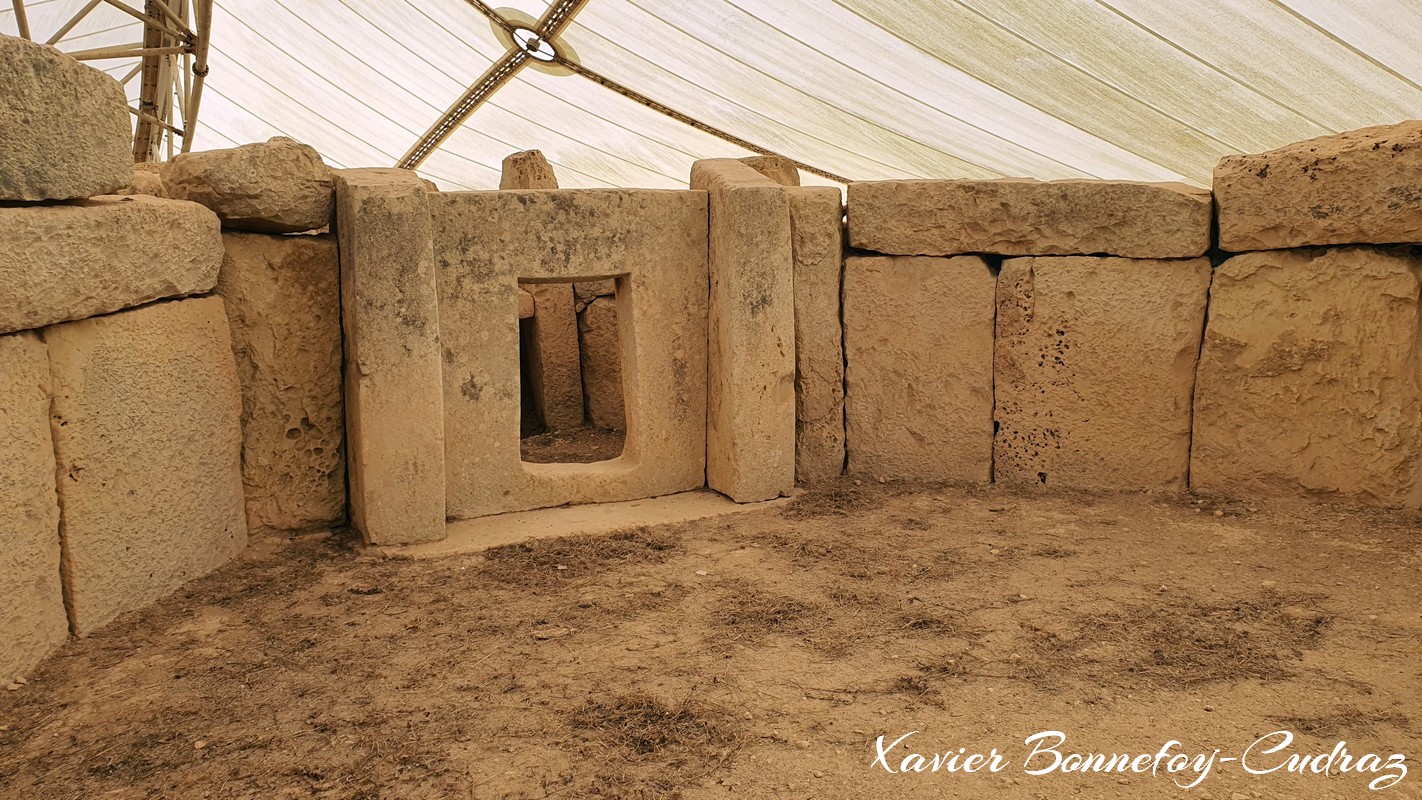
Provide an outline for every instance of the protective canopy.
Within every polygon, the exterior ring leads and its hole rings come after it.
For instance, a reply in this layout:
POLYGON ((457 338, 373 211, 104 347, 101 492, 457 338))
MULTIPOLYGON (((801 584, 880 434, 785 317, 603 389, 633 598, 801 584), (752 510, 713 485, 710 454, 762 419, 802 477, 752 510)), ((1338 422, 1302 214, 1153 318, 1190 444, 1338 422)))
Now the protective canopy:
MULTIPOLYGON (((588 0, 559 38, 585 66, 673 110, 762 147, 847 179, 1036 177, 1183 180, 1207 187, 1213 165, 1224 153, 1265 151, 1300 139, 1422 116, 1422 0, 588 0)), ((485 16, 466 0, 218 0, 213 21, 211 64, 193 149, 219 148, 284 135, 312 144, 334 166, 391 166, 506 49, 485 16)), ((445 189, 495 188, 501 159, 512 151, 539 148, 551 160, 563 186, 684 187, 693 159, 748 155, 748 151, 584 78, 523 68, 418 169, 445 189)), ((140 23, 111 6, 101 6, 60 43, 66 51, 140 40, 140 23)), ((40 41, 74 15, 84 0, 27 0, 30 28, 40 41)), ((537 18, 548 8, 541 0, 514 0, 511 7, 537 18)), ((90 62, 122 79, 133 67, 129 62, 90 62)), ((16 33, 15 16, 0 10, 0 32, 16 33)), ((805 183, 834 182, 805 173, 805 183)))

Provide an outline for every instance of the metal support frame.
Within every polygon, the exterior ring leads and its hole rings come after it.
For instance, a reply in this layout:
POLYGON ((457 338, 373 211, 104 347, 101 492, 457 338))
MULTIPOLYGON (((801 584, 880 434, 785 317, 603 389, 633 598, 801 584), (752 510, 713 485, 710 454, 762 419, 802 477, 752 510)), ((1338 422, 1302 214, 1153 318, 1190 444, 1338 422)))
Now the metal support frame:
MULTIPOLYGON (((143 24, 141 41, 82 50, 67 51, 70 56, 83 61, 136 60, 136 64, 120 82, 126 85, 137 77, 140 81, 138 107, 129 109, 136 117, 133 151, 135 161, 154 161, 190 151, 208 65, 213 0, 142 0, 142 10, 123 0, 89 0, 44 42, 62 47, 67 36, 100 5, 111 7, 143 24)), ((23 38, 33 39, 23 0, 12 0, 19 32, 23 38)))
MULTIPOLYGON (((779 155, 770 150, 659 102, 582 65, 557 38, 569 25, 587 0, 561 0, 552 4, 534 26, 516 23, 481 0, 464 0, 508 36, 509 50, 485 72, 415 143, 397 163, 398 167, 414 170, 421 164, 486 101, 524 67, 532 65, 546 70, 554 65, 563 69, 563 74, 576 74, 681 123, 755 153, 766 155, 779 155), (519 29, 530 30, 536 35, 531 41, 520 43, 514 32, 519 29), (551 65, 547 60, 545 45, 552 50, 551 65)), ((847 183, 849 179, 790 158, 800 169, 840 183, 847 183)))

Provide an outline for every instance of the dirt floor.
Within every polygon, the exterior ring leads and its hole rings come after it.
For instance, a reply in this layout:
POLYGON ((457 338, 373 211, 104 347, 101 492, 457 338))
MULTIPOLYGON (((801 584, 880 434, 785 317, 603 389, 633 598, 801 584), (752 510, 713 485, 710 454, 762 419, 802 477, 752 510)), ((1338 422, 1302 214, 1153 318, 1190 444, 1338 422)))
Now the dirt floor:
POLYGON ((526 436, 521 439, 522 461, 535 463, 590 463, 617 458, 624 450, 625 432, 588 426, 575 429, 526 436))
POLYGON ((1366 788, 1380 773, 1247 775, 1239 762, 1217 762, 1194 790, 1177 789, 1167 771, 1029 775, 1053 760, 1047 753, 1028 763, 1027 736, 1054 729, 1067 735, 1058 752, 1149 754, 1178 739, 1175 751, 1233 757, 1273 730, 1294 731, 1292 745, 1272 755, 1253 750, 1253 769, 1268 769, 1292 754, 1327 754, 1343 739, 1350 754, 1422 756, 1422 532, 1418 516, 1266 502, 1219 505, 1178 497, 1016 494, 996 489, 861 486, 848 481, 811 491, 787 506, 663 529, 539 542, 435 561, 384 560, 364 554, 343 534, 256 543, 247 558, 57 654, 24 685, 0 694, 0 795, 9 798, 977 798, 1422 798, 1422 770, 1381 793, 1366 788), (910 753, 957 752, 1000 754, 1001 771, 897 773, 910 753), (889 755, 875 764, 880 735, 889 755))

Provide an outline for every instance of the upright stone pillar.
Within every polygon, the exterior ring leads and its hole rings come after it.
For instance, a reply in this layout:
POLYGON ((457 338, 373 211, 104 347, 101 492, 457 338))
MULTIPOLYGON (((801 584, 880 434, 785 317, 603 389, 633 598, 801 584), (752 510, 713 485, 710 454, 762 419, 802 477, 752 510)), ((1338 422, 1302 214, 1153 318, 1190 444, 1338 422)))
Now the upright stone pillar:
POLYGON ((739 502, 762 501, 790 493, 795 481, 795 336, 792 240, 787 190, 735 159, 711 159, 694 163, 690 187, 709 192, 709 256, 710 272, 707 485, 739 502))
POLYGON ((337 208, 346 363, 346 406, 349 485, 352 521, 370 544, 398 544, 439 540, 444 537, 445 503, 444 423, 437 293, 426 185, 412 172, 396 169, 357 169, 336 172, 337 208))

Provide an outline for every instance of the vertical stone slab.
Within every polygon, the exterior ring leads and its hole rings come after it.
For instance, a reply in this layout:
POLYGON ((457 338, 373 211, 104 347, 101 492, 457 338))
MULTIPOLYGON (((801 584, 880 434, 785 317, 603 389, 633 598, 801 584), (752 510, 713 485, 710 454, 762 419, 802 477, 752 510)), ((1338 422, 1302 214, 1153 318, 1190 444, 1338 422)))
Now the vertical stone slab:
POLYGON ((994 441, 994 480, 998 483, 1098 489, 1185 489, 1189 469, 1192 396, 1211 274, 1209 260, 1147 260, 1089 257, 1037 257, 1005 260, 999 275, 994 374, 997 431, 994 441))
MULTIPOLYGON (((553 430, 575 428, 584 424, 584 405, 577 317, 573 286, 568 283, 527 284, 526 289, 534 295, 535 308, 528 360, 533 398, 546 426, 553 430)), ((503 159, 500 190, 558 189, 555 172, 539 150, 531 150, 513 154, 503 159)))
POLYGON ((842 234, 842 205, 839 191, 832 187, 797 187, 789 190, 793 253, 796 374, 796 480, 804 483, 836 478, 844 471, 845 447, 842 328, 840 314, 841 280, 843 261, 842 234))
POLYGON ((1419 382, 1419 282, 1422 260, 1404 248, 1345 247, 1257 252, 1232 258, 1215 270, 1207 327, 1198 371, 1190 483, 1198 490, 1228 494, 1318 495, 1390 506, 1422 506, 1422 386, 1419 382))
POLYGON ((345 516, 344 413, 342 399, 339 265, 336 240, 330 236, 290 236, 225 232, 225 256, 216 289, 225 302, 243 394, 243 472, 249 528, 257 529, 298 530, 339 524, 345 516))
POLYGON ((795 480, 795 396, 793 254, 787 191, 740 161, 715 158, 694 163, 690 187, 709 192, 710 235, 710 272, 707 485, 739 502, 762 501, 790 493, 795 480))
POLYGON ((621 348, 616 297, 600 297, 591 301, 579 317, 582 366, 589 423, 595 426, 615 430, 625 430, 624 394, 621 364, 621 348))
POLYGON ((52 430, 55 441, 63 542, 63 573, 73 631, 84 636, 123 613, 147 605, 236 557, 247 541, 241 477, 241 396, 222 299, 206 297, 162 303, 47 328, 46 333, 53 381, 52 430))
POLYGON ((427 189, 415 173, 397 169, 357 169, 336 172, 337 218, 341 266, 343 323, 345 337, 347 458, 352 522, 370 544, 398 544, 439 540, 444 537, 445 501, 444 424, 438 306, 427 189))
POLYGON ((993 432, 993 345, 996 278, 982 257, 931 257, 859 256, 846 258, 843 289, 848 473, 882 479, 985 482, 990 480, 993 432))
POLYGON ((60 550, 59 515, 55 485, 55 460, 50 428, 50 370, 45 344, 32 332, 0 336, 0 510, 0 635, 0 681, 8 681, 29 671, 68 638, 68 627, 60 579, 60 550))

